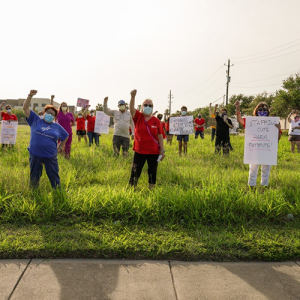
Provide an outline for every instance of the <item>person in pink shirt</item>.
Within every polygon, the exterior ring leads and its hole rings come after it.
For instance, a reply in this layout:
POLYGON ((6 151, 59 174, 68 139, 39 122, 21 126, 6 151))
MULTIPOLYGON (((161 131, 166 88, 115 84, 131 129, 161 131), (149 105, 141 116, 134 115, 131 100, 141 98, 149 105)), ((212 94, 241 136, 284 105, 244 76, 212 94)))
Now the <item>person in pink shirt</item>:
MULTIPOLYGON (((58 109, 58 114, 56 118, 58 124, 59 124, 66 130, 69 135, 69 137, 65 146, 64 150, 65 158, 69 159, 70 157, 71 146, 72 140, 72 128, 75 124, 75 122, 73 114, 69 112, 69 110, 68 106, 66 102, 62 102, 58 109)), ((53 103, 54 96, 55 95, 51 96, 51 102, 53 103)))

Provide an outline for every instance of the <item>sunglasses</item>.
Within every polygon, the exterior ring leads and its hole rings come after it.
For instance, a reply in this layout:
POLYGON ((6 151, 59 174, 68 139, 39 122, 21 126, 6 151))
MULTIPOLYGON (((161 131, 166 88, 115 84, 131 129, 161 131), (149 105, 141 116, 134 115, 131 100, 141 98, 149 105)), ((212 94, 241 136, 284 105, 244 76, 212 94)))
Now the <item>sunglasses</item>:
POLYGON ((266 108, 258 108, 257 111, 268 111, 268 109, 266 108))
POLYGON ((149 104, 145 104, 142 106, 147 107, 153 107, 153 105, 149 104))

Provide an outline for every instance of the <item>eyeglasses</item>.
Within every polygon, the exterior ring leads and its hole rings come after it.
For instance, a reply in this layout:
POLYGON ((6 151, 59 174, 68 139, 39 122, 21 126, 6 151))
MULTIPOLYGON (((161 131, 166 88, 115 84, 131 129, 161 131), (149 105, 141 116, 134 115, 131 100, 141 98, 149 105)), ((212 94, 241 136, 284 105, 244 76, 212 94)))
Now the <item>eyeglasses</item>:
POLYGON ((266 108, 258 108, 257 111, 268 111, 268 109, 266 108))
POLYGON ((149 104, 145 104, 142 106, 147 107, 153 107, 153 105, 149 104))

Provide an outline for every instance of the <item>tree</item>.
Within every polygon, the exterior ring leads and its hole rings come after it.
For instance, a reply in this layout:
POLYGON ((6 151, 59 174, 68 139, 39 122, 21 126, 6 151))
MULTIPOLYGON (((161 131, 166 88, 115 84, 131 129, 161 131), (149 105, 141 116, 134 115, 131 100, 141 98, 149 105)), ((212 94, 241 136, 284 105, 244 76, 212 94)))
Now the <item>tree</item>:
POLYGON ((228 115, 231 116, 235 115, 235 108, 234 104, 238 99, 240 102, 240 104, 241 112, 245 114, 246 112, 248 115, 249 109, 249 108, 254 99, 254 96, 248 96, 241 94, 237 94, 239 95, 232 95, 229 100, 229 104, 226 107, 228 115))
POLYGON ((103 111, 103 105, 99 103, 96 105, 96 111, 103 111))
POLYGON ((294 75, 289 77, 285 80, 283 82, 283 89, 276 91, 276 95, 272 105, 272 107, 277 115, 283 118, 286 118, 291 111, 291 110, 295 109, 296 110, 300 110, 300 76, 298 72, 294 75))

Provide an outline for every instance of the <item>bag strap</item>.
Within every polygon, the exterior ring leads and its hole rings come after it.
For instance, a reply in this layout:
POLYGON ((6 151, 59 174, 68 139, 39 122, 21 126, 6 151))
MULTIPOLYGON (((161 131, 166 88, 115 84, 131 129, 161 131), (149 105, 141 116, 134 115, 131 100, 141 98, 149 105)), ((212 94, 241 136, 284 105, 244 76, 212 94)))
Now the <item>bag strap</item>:
POLYGON ((148 132, 151 137, 154 141, 158 147, 159 151, 160 150, 160 146, 156 139, 155 139, 151 133, 147 123, 145 119, 145 118, 144 116, 144 121, 148 132))

